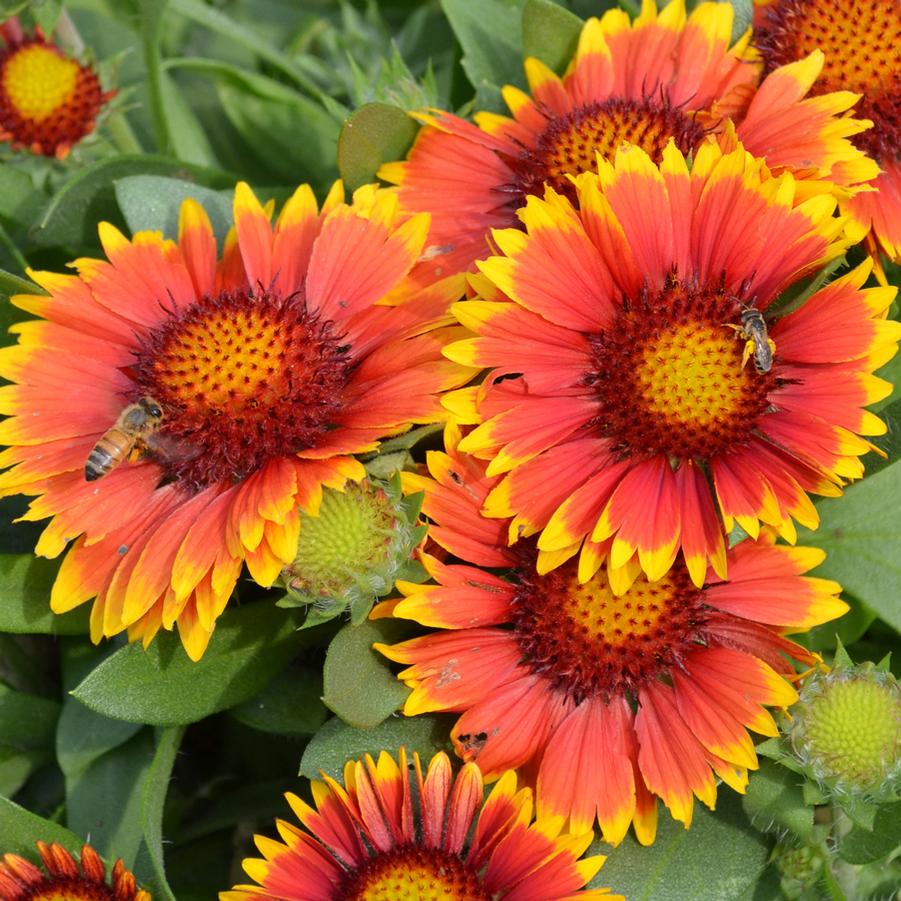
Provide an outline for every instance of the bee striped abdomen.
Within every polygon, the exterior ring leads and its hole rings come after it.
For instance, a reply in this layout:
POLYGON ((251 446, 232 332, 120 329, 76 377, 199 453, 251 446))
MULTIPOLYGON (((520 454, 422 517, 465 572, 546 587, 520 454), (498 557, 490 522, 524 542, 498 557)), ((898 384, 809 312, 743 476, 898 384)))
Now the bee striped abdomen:
POLYGON ((94 481, 106 475, 117 465, 124 460, 132 443, 124 433, 111 430, 102 436, 91 451, 85 465, 85 481, 94 481), (119 439, 118 444, 115 439, 119 439))

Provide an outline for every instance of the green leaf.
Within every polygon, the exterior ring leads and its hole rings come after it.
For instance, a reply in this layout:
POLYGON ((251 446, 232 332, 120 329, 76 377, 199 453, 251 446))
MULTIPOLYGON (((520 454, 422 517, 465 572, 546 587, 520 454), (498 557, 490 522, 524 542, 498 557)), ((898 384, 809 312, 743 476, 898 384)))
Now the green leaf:
POLYGON ((164 175, 192 181, 208 187, 223 188, 234 185, 234 177, 216 170, 203 168, 164 157, 145 155, 122 155, 104 160, 79 172, 69 179, 55 195, 31 231, 31 239, 40 246, 97 246, 97 223, 106 219, 120 225, 125 225, 116 205, 114 186, 116 181, 131 175, 164 175))
POLYGON ((849 795, 843 795, 834 799, 835 803, 839 805, 844 812, 857 826, 869 832, 873 831, 875 827, 875 819, 880 807, 871 800, 861 797, 856 797, 849 795))
POLYGON ((159 230, 167 237, 174 239, 178 236, 179 211, 184 200, 192 198, 203 206, 210 218, 215 233, 220 245, 232 223, 232 191, 215 191, 187 181, 159 176, 147 175, 134 175, 118 180, 115 184, 115 192, 118 204, 132 233, 142 230, 159 230))
POLYGON ((52 754, 41 750, 34 750, 26 751, 0 744, 0 796, 14 796, 33 773, 42 766, 52 761, 52 754))
POLYGON ((186 724, 235 705, 258 693, 290 660, 302 644, 295 632, 297 623, 290 615, 270 604, 262 602, 244 606, 221 617, 209 646, 201 661, 194 663, 186 655, 177 636, 170 633, 158 636, 146 652, 140 645, 129 645, 118 650, 91 672, 72 693, 88 707, 113 718, 164 726, 186 724))
POLYGON ((0 631, 24 634, 46 634, 69 635, 86 634, 88 630, 89 604, 64 615, 52 614, 49 605, 50 592, 58 567, 58 562, 35 557, 29 554, 16 555, 0 553, 0 631))
POLYGON ((878 412, 879 417, 886 423, 887 430, 884 435, 874 437, 870 439, 875 446, 882 450, 885 456, 872 452, 863 457, 863 461, 867 476, 872 475, 890 465, 901 457, 901 398, 891 403, 878 412))
POLYGON ((141 802, 141 822, 144 844, 141 851, 149 857, 152 873, 152 883, 148 887, 152 889, 153 897, 161 901, 175 901, 175 897, 166 880, 162 836, 165 801, 175 760, 184 732, 183 727, 175 727, 161 731, 153 760, 144 780, 141 802))
POLYGON ((376 180, 376 172, 384 162, 404 159, 414 140, 420 126, 400 108, 383 103, 369 103, 357 110, 342 126, 337 142, 337 163, 341 176, 350 191, 376 180))
POLYGON ((53 748, 56 724, 60 714, 60 704, 53 700, 13 690, 0 683, 0 733, 3 743, 23 750, 48 749, 53 748))
MULTIPOLYGON (((39 286, 29 280, 0 269, 0 295, 7 298, 17 294, 45 294, 46 292, 39 286)), ((17 316, 27 315, 13 308, 17 316)), ((17 321, 14 318, 10 321, 17 321)))
POLYGON ((651 847, 641 847, 630 834, 615 850, 600 842, 596 842, 587 852, 609 854, 608 860, 589 886, 594 887, 609 886, 632 901, 734 901, 755 884, 766 865, 769 848, 766 839, 751 828, 742 814, 739 796, 721 786, 715 813, 711 813, 696 801, 690 831, 663 812, 658 827, 656 840, 651 847))
POLYGON ((165 71, 161 71, 159 78, 160 91, 168 125, 168 132, 172 152, 177 158, 186 162, 202 166, 216 167, 219 163, 203 127, 191 107, 185 99, 177 84, 165 71))
POLYGON ((817 506, 822 519, 820 529, 815 532, 799 528, 799 544, 809 544, 826 550, 827 559, 816 571, 816 576, 835 579, 897 630, 901 629, 901 466, 895 464, 849 487, 842 498, 823 501, 817 506))
POLYGON ((21 807, 4 797, 0 796, 0 846, 4 853, 18 854, 35 860, 35 843, 40 840, 48 843, 57 842, 71 852, 78 854, 85 840, 56 822, 43 818, 21 807))
POLYGON ((32 177, 26 172, 7 164, 0 164, 0 219, 16 225, 30 224, 34 213, 34 208, 44 199, 43 194, 36 189, 32 177))
POLYGON ((255 155, 275 176, 287 184, 310 182, 320 188, 327 188, 334 177, 334 163, 340 123, 319 105, 299 95, 291 102, 259 97, 226 84, 219 83, 217 90, 222 107, 230 122, 243 138, 251 155, 255 155))
POLYGON ((856 825, 850 832, 839 837, 838 846, 838 853, 841 858, 851 864, 862 865, 880 860, 901 846, 901 801, 880 806, 876 812, 871 831, 856 825))
POLYGON ((229 714, 245 725, 263 732, 291 735, 313 735, 327 718, 328 712, 322 702, 322 675, 320 671, 311 667, 288 669, 274 679, 257 695, 232 709, 229 714))
POLYGON ((836 644, 836 639, 850 645, 863 635, 876 618, 876 613, 854 597, 846 590, 841 597, 849 604, 850 610, 837 620, 831 621, 818 626, 799 636, 792 636, 811 650, 820 651, 832 651, 836 644))
POLYGON ((760 769, 750 775, 747 792, 742 798, 742 807, 756 829, 767 832, 788 830, 802 841, 807 841, 812 833, 814 822, 812 809, 805 805, 802 789, 804 779, 797 774, 764 758, 760 763, 760 769))
POLYGON ((144 728, 122 745, 100 757, 77 775, 66 780, 66 818, 68 826, 79 834, 90 837, 91 844, 103 857, 113 860, 120 856, 129 868, 133 866, 143 838, 140 819, 142 784, 150 765, 153 753, 152 732, 144 728))
POLYGON ((584 23, 579 17, 551 0, 526 0, 523 12, 522 26, 523 38, 523 56, 528 57, 535 56, 559 74, 564 71, 575 53, 582 27, 584 23))
POLYGON ((66 697, 57 727, 56 749, 59 766, 67 777, 74 777, 83 772, 98 759, 128 741, 142 728, 141 724, 125 722, 105 717, 89 709, 70 695, 66 697))
POLYGON ((170 8, 200 25, 221 35, 236 46, 242 46, 249 50, 293 80, 297 84, 315 97, 320 93, 316 86, 295 63, 291 58, 263 40, 255 30, 233 20, 217 9, 199 0, 171 0, 170 8))
POLYGON ((522 65, 522 12, 525 0, 482 0, 478 4, 468 0, 442 0, 442 7, 463 50, 461 64, 470 82, 477 92, 478 107, 500 111, 505 109, 499 89, 507 83, 525 87, 522 65))
POLYGON ((734 10, 735 15, 733 23, 732 36, 733 41, 737 41, 752 24, 754 10, 754 4, 753 0, 729 0, 734 10))
POLYGON ((403 628, 402 624, 390 620, 366 621, 358 626, 347 625, 338 633, 329 645, 323 672, 324 703, 344 721, 357 728, 370 729, 378 725, 402 705, 410 690, 399 681, 389 668, 386 659, 371 648, 374 642, 396 642, 403 628))
POLYGON ((299 774, 310 779, 320 779, 320 771, 337 779, 341 778, 344 765, 348 760, 361 758, 365 754, 377 756, 382 749, 396 757, 398 748, 404 746, 411 757, 413 752, 418 752, 424 764, 438 751, 452 751, 449 734, 456 715, 430 715, 410 717, 395 716, 368 730, 358 729, 348 725, 336 717, 329 720, 309 742, 302 757, 299 774))

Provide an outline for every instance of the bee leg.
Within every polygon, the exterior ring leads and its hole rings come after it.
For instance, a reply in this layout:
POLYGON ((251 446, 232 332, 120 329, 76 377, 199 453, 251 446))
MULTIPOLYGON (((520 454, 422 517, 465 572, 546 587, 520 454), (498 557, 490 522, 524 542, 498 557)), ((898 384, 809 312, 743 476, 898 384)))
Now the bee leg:
POLYGON ((125 458, 125 462, 130 464, 136 462, 144 455, 146 448, 143 444, 136 442, 125 458))
POLYGON ((743 352, 742 359, 741 368, 744 368, 755 351, 755 344, 752 338, 746 341, 743 352))
POLYGON ((767 338, 767 343, 770 349, 771 354, 775 354, 776 348, 776 344, 774 340, 770 338, 767 338))

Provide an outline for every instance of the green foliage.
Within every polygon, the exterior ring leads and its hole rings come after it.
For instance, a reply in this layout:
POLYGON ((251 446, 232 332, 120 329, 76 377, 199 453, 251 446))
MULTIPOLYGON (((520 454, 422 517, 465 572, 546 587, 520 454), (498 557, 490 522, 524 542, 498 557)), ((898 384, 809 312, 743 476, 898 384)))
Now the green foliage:
POLYGON ((349 190, 353 191, 358 187, 376 180, 376 172, 383 163, 404 158, 418 131, 418 125, 401 108, 382 103, 371 103, 362 107, 347 120, 342 127, 337 143, 337 162, 341 176, 349 190))
POLYGON ((384 658, 371 648, 374 642, 390 643, 396 641, 404 630, 403 624, 393 621, 377 621, 345 626, 332 641, 327 652, 323 673, 324 703, 346 723, 359 729, 372 729, 397 710, 409 693, 408 689, 394 677, 384 658), (366 686, 365 692, 360 691, 361 684, 366 686))
POLYGON ((336 717, 328 721, 308 744, 301 760, 300 775, 309 779, 318 779, 321 771, 336 779, 341 778, 345 762, 370 754, 376 758, 383 749, 395 754, 400 745, 406 747, 410 755, 416 751, 425 763, 438 751, 450 751, 448 735, 454 718, 446 715, 421 715, 411 718, 396 716, 385 720, 372 729, 359 729, 346 724, 336 717))
POLYGON ((824 501, 819 506, 822 521, 818 531, 799 530, 799 543, 816 545, 827 552, 826 562, 817 570, 817 575, 838 580, 848 592, 868 606, 895 629, 901 629, 901 477, 901 470, 891 466, 847 488, 844 498, 824 501))
POLYGON ((561 75, 574 55, 583 23, 580 18, 551 0, 527 0, 523 9, 522 27, 523 35, 523 56, 535 56, 561 75))
POLYGON ((591 883, 592 887, 611 886, 632 901, 684 901, 687 897, 697 901, 733 901, 750 895, 765 866, 769 851, 768 842, 763 836, 747 829, 738 797, 721 787, 715 815, 696 802, 692 825, 688 831, 662 811, 655 842, 652 847, 641 847, 630 834, 615 850, 598 841, 588 852, 610 854, 601 871, 591 883))
POLYGON ((235 608, 220 619, 209 646, 201 661, 195 664, 187 657, 177 637, 171 634, 159 636, 146 652, 138 644, 123 647, 101 663, 72 691, 73 696, 91 709, 115 719, 166 726, 191 723, 252 697, 296 655, 301 643, 295 632, 297 624, 290 614, 266 603, 235 608))

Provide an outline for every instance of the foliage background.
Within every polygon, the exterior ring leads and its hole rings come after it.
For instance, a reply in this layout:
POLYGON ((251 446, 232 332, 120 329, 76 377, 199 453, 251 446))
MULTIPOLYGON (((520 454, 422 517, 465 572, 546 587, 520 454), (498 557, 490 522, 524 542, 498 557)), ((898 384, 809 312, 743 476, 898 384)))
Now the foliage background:
MULTIPOLYGON (((310 181, 320 198, 340 172, 352 188, 371 180, 379 162, 403 156, 417 129, 402 111, 432 105, 458 110, 502 109, 499 86, 522 83, 522 55, 534 53, 560 71, 573 50, 579 16, 598 15, 610 4, 593 0, 474 0, 351 2, 332 0, 38 0, 1 3, 0 13, 37 21, 69 43, 83 42, 118 95, 96 136, 78 146, 64 164, 5 152, 0 163, 0 318, 4 328, 22 316, 5 298, 24 289, 24 267, 59 269, 78 255, 99 255, 95 224, 105 218, 127 229, 158 228, 174 236, 179 202, 190 194, 205 204, 221 237, 230 223, 230 190, 238 178, 248 179, 260 195, 283 200, 300 181, 310 181)), ((372 641, 409 636, 412 627, 401 623, 331 624, 297 632, 303 613, 274 607, 278 595, 243 581, 201 664, 191 664, 172 635, 161 635, 147 653, 120 640, 93 647, 87 638, 87 609, 56 618, 48 612, 49 589, 58 563, 35 559, 31 553, 40 525, 10 523, 25 507, 23 498, 0 502, 0 850, 32 855, 34 839, 57 840, 76 850, 86 837, 107 859, 122 857, 158 900, 200 901, 242 879, 240 860, 251 852, 254 831, 273 832, 273 817, 287 814, 281 791, 306 791, 297 775, 338 774, 346 757, 403 743, 425 754, 448 746, 449 717, 402 718, 394 713, 407 692, 370 648, 372 641)), ((744 799, 723 788, 715 814, 699 808, 688 833, 664 812, 656 845, 644 850, 628 838, 611 856, 597 880, 634 899, 763 899, 783 897, 890 897, 899 881, 900 804, 858 811, 856 818, 815 805, 823 800, 794 773, 765 757, 744 799), (813 894, 795 895, 770 860, 776 842, 800 842, 834 862, 813 894)), ((901 392, 880 404, 890 432, 879 442, 889 456, 869 455, 868 476, 839 499, 821 501, 822 529, 798 540, 826 548, 829 559, 817 574, 842 581, 852 613, 812 632, 805 641, 830 658, 838 635, 855 660, 879 660, 897 643, 901 608, 901 392)), ((735 3, 739 24, 750 21, 749 0, 735 3)), ((901 359, 882 373, 895 382, 901 359)))

